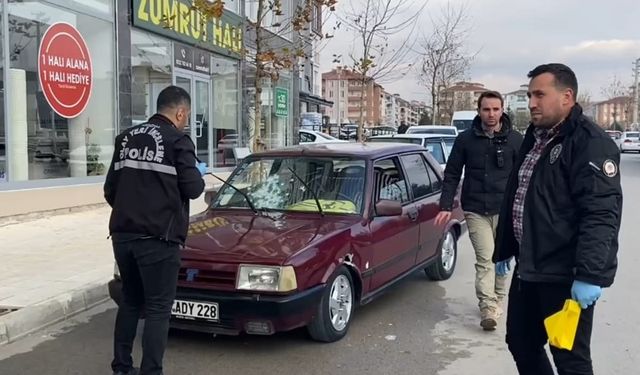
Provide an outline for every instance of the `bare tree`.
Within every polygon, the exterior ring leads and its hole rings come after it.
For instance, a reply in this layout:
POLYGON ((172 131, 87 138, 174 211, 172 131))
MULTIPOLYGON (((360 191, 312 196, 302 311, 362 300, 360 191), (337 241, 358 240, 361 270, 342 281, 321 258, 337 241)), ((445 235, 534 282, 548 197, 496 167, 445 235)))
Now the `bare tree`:
POLYGON ((633 111, 633 98, 630 91, 631 84, 624 84, 618 77, 614 75, 608 85, 601 88, 601 94, 608 99, 620 98, 619 106, 615 105, 613 113, 614 123, 613 125, 620 125, 618 123, 619 119, 625 127, 631 122, 629 121, 633 111))
POLYGON ((608 99, 612 99, 618 97, 625 96, 629 96, 629 91, 628 87, 632 85, 627 85, 623 84, 621 80, 615 75, 614 75, 608 85, 601 88, 601 94, 608 99))
POLYGON ((577 99, 577 101, 583 108, 591 104, 592 103, 592 99, 591 94, 588 90, 583 91, 579 92, 577 99))
POLYGON ((465 6, 455 8, 448 3, 442 10, 441 17, 433 22, 433 30, 431 35, 424 37, 420 44, 419 51, 422 60, 419 67, 421 80, 431 94, 432 104, 434 109, 433 124, 440 115, 440 105, 439 94, 442 88, 450 87, 452 83, 464 77, 468 71, 476 54, 467 52, 465 47, 470 30, 466 25, 467 19, 465 6))
MULTIPOLYGON (((257 151, 266 147, 266 143, 261 139, 260 134, 262 115, 262 98, 265 82, 277 82, 282 72, 291 72, 301 59, 307 58, 304 47, 308 40, 305 35, 314 19, 313 13, 318 7, 333 12, 339 0, 301 0, 289 15, 285 15, 283 11, 283 0, 252 0, 257 11, 254 19, 253 15, 247 19, 247 25, 244 40, 248 47, 241 52, 255 71, 252 94, 254 98, 253 118, 248 129, 249 137, 249 145, 252 151, 257 151), (298 41, 292 45, 284 45, 279 35, 289 35, 293 33, 301 37, 293 39, 298 41)), ((202 24, 221 18, 224 11, 225 0, 193 0, 187 17, 196 14, 202 24)), ((166 24, 172 25, 173 19, 165 19, 166 24)))
MULTIPOLYGON (((360 97, 360 118, 357 135, 361 142, 364 138, 364 123, 365 93, 369 87, 387 80, 393 80, 404 76, 411 67, 410 53, 415 42, 413 34, 417 24, 417 20, 426 5, 426 1, 416 10, 413 0, 350 0, 351 8, 341 20, 349 30, 354 32, 358 40, 349 56, 352 61, 353 70, 358 76, 361 90, 360 97)), ((368 99, 373 99, 371 94, 368 99)))

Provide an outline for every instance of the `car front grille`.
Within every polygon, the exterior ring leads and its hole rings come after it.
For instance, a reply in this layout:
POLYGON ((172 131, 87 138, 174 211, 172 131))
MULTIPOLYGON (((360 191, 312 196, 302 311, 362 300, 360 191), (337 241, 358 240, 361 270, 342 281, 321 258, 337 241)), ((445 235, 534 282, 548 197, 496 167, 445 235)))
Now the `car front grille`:
POLYGON ((179 285, 191 287, 201 287, 209 289, 230 290, 235 289, 236 277, 236 269, 227 269, 203 269, 203 267, 196 267, 185 265, 180 268, 178 276, 179 285))

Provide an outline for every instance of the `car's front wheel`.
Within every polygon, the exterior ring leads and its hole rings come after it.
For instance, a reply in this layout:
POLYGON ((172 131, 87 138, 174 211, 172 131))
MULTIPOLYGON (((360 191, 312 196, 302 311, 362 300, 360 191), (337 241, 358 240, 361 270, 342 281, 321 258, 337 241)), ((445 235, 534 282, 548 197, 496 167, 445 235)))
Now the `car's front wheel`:
POLYGON ((345 266, 340 266, 328 281, 316 314, 307 328, 310 335, 314 340, 325 342, 334 342, 339 340, 345 336, 350 325, 355 305, 355 293, 352 276, 345 266))
POLYGON ((453 274, 456 266, 457 258, 457 239, 453 229, 449 229, 444 235, 440 243, 439 255, 435 262, 432 263, 425 268, 425 273, 430 279, 438 281, 449 279, 453 274))

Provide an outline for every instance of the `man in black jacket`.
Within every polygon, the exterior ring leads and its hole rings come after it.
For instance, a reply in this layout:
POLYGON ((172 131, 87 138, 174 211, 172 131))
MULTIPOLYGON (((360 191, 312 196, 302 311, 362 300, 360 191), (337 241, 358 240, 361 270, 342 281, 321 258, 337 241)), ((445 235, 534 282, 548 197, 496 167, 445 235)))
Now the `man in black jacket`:
POLYGON ((405 122, 406 121, 401 121, 401 123, 399 127, 398 128, 397 133, 400 134, 405 134, 407 132, 408 128, 408 127, 405 122))
POLYGON ((443 189, 440 201, 440 212, 436 219, 437 226, 449 221, 454 203, 454 199, 464 168, 465 174, 462 190, 462 205, 469 230, 470 238, 476 254, 476 274, 475 287, 480 309, 480 325, 485 330, 494 330, 502 312, 501 305, 506 292, 506 276, 496 277, 494 265, 491 259, 494 251, 495 232, 506 183, 522 141, 522 135, 511 128, 510 118, 503 113, 503 100, 501 95, 493 90, 482 93, 478 101, 478 116, 474 119, 473 128, 458 135, 445 169, 443 189))
POLYGON ((111 366, 114 374, 136 375, 139 371, 134 368, 131 354, 141 308, 145 310, 145 323, 142 342, 143 354, 140 374, 162 374, 162 362, 167 340, 171 310, 175 294, 180 263, 179 248, 186 238, 189 219, 189 200, 199 197, 204 189, 203 176, 206 170, 206 164, 197 162, 194 145, 188 135, 183 132, 190 115, 191 102, 189 94, 179 87, 171 86, 160 92, 157 102, 158 113, 149 119, 147 123, 127 129, 116 138, 114 155, 104 186, 105 199, 112 208, 109 228, 112 239, 115 257, 121 276, 123 297, 116 317, 114 340, 114 358, 111 366))
POLYGON ((576 102, 578 84, 574 72, 563 64, 549 64, 539 66, 529 73, 530 82, 528 91, 531 120, 515 167, 510 177, 498 227, 494 259, 497 273, 504 274, 508 270, 510 259, 515 256, 517 264, 509 293, 506 340, 520 374, 550 375, 554 373, 544 348, 548 338, 543 321, 547 317, 561 310, 567 299, 573 299, 579 303, 582 309, 572 350, 567 350, 550 347, 559 374, 593 374, 590 352, 590 343, 595 303, 601 293, 601 288, 610 286, 613 282, 617 267, 618 234, 621 221, 622 197, 619 170, 619 151, 615 144, 603 130, 582 114, 582 110, 576 102))

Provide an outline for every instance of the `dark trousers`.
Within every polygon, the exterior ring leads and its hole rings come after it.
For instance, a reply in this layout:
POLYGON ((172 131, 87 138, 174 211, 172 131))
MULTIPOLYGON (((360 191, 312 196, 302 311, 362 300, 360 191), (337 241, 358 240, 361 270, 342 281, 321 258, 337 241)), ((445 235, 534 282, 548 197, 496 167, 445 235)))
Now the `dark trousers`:
MULTIPOLYGON (((509 349, 513 356, 520 375, 555 375, 544 348, 548 339, 544 325, 544 319, 562 309, 566 300, 571 298, 571 284, 541 283, 533 283, 520 280, 514 273, 509 294, 506 341, 509 349)), ((594 309, 593 305, 581 312, 573 348, 571 351, 550 347, 551 353, 559 375, 593 375, 590 347, 594 309)))
POLYGON ((140 239, 124 242, 113 242, 114 253, 121 275, 123 296, 116 318, 114 338, 114 358, 111 365, 113 371, 127 372, 133 367, 132 348, 141 311, 144 309, 145 321, 142 341, 143 353, 140 375, 162 374, 163 368, 162 363, 168 337, 169 323, 173 301, 175 297, 177 280, 180 265, 179 244, 153 239, 140 239))

